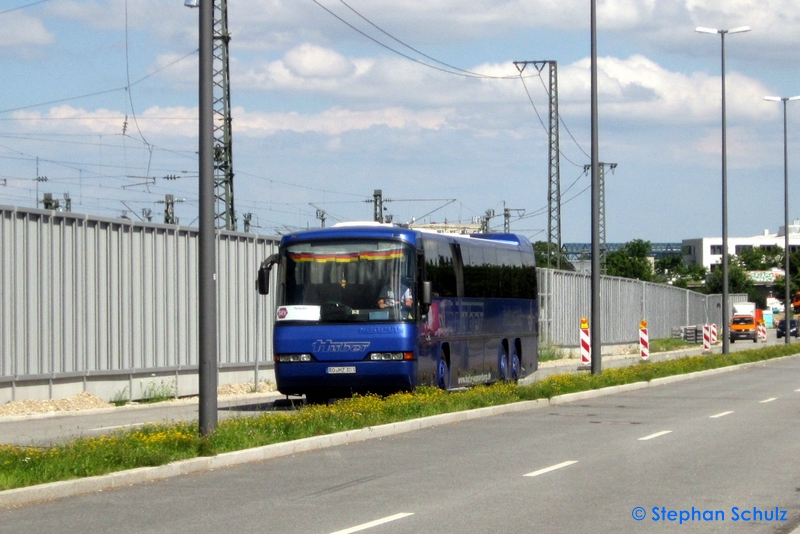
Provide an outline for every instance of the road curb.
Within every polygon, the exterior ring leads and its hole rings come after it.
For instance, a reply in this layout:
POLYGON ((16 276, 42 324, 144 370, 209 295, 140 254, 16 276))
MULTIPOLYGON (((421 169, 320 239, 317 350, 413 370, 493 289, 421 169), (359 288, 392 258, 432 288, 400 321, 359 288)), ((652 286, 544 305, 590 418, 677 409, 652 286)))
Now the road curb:
MULTIPOLYGON (((125 486, 167 479, 172 477, 260 461, 396 435, 422 429, 498 415, 545 408, 582 400, 632 391, 739 370, 766 363, 762 361, 655 379, 649 382, 640 382, 555 396, 550 399, 541 399, 437 415, 411 420, 314 437, 226 453, 211 457, 203 457, 174 462, 163 466, 139 468, 97 476, 0 491, 0 509, 26 505, 89 493, 111 490, 125 486)), ((800 355, 791 355, 767 361, 771 361, 800 357, 800 355)))

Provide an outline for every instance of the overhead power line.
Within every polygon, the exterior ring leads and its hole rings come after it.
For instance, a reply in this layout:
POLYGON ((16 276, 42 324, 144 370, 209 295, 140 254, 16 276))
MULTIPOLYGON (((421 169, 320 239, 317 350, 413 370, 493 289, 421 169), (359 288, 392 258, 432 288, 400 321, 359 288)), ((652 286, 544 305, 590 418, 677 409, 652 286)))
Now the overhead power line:
POLYGON ((369 20, 342 0, 340 2, 365 21, 385 35, 393 40, 418 54, 448 68, 439 67, 413 57, 398 50, 397 50, 364 32, 323 5, 317 0, 311 0, 317 5, 329 14, 353 30, 381 47, 391 52, 404 58, 429 68, 442 72, 463 77, 485 79, 513 79, 517 77, 512 75, 506 76, 494 76, 478 73, 455 67, 423 53, 390 34, 369 20))
POLYGON ((0 15, 1 15, 18 10, 27 8, 46 2, 50 0, 37 0, 39 1, 31 2, 31 3, 1 11, 0 10, 0 15))
MULTIPOLYGON (((60 99, 37 103, 19 107, 0 110, 0 114, 7 113, 62 103, 74 100, 82 99, 120 91, 124 91, 150 77, 170 67, 192 55, 196 54, 199 51, 196 49, 191 52, 186 54, 175 60, 124 86, 68 97, 60 99)), ((197 120, 196 116, 190 120, 197 120)), ((16 120, 23 120, 21 119, 13 119, 16 120)))

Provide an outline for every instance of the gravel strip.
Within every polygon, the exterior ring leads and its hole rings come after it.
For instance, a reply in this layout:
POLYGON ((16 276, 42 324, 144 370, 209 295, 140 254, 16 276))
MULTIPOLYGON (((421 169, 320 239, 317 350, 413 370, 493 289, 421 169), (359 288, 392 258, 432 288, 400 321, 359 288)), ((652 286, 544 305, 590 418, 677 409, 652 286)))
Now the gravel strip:
MULTIPOLYGON (((70 412, 93 409, 114 407, 112 403, 107 402, 87 392, 83 392, 73 396, 59 399, 43 400, 36 400, 32 399, 17 401, 12 401, 0 406, 0 417, 11 416, 19 416, 60 412, 70 412)), ((266 382, 260 382, 256 391, 252 382, 240 384, 224 384, 217 389, 219 397, 232 396, 241 396, 254 393, 262 393, 276 391, 275 384, 266 382)))

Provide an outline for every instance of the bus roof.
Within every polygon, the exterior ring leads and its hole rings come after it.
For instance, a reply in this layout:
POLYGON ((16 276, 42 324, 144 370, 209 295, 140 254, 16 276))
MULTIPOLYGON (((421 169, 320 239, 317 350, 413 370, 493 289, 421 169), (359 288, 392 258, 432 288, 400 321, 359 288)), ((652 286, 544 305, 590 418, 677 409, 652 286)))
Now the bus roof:
POLYGON ((368 221, 363 222, 354 222, 338 223, 332 227, 305 230, 291 233, 283 236, 281 243, 286 244, 297 241, 314 240, 336 238, 391 238, 403 240, 415 245, 420 237, 436 236, 457 242, 465 242, 471 240, 491 241, 496 243, 516 246, 531 247, 530 241, 526 237, 514 234, 497 233, 475 234, 462 234, 440 233, 432 230, 411 228, 404 226, 368 221))

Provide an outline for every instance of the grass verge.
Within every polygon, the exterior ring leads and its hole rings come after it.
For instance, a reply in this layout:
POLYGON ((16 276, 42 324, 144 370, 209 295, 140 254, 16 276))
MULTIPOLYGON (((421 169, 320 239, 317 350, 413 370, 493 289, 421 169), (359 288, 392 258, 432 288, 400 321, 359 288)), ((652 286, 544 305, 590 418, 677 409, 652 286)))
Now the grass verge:
POLYGON ((386 397, 367 395, 342 400, 330 406, 312 405, 291 413, 267 412, 255 417, 245 417, 222 420, 213 434, 205 438, 200 436, 196 424, 151 425, 137 429, 91 438, 83 438, 49 448, 0 445, 0 490, 97 475, 139 467, 163 465, 174 461, 216 454, 331 433, 439 414, 537 399, 624 384, 651 380, 657 378, 770 359, 797 353, 798 346, 779 345, 734 353, 728 356, 716 355, 689 357, 661 362, 646 362, 622 368, 607 369, 599 375, 583 374, 567 374, 553 375, 529 385, 503 384, 476 387, 465 391, 447 393, 436 388, 422 387, 411 393, 400 393, 386 397))
MULTIPOLYGON (((654 339, 650 340, 650 353, 667 352, 687 348, 697 348, 698 344, 691 344, 681 339, 675 339, 667 338, 665 339, 654 339)), ((560 360, 568 356, 569 352, 558 347, 545 344, 540 344, 539 349, 539 361, 542 362, 560 360)))
POLYGON ((655 339, 650 341, 650 353, 665 352, 692 347, 697 347, 697 344, 691 344, 681 339, 675 339, 668 338, 664 339, 655 339))

